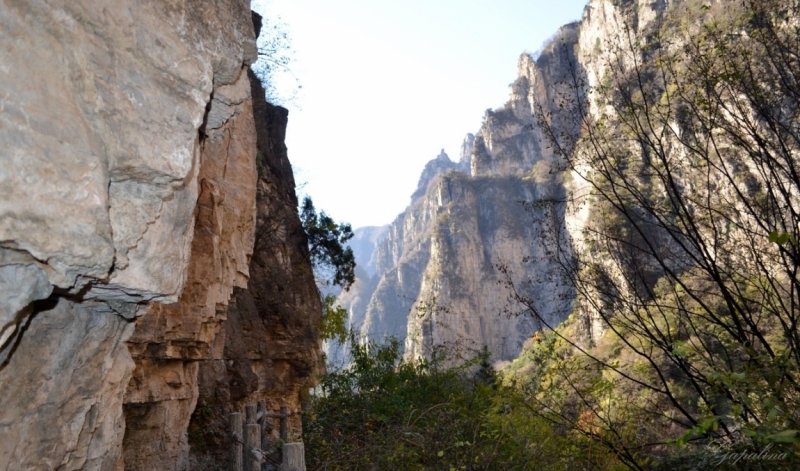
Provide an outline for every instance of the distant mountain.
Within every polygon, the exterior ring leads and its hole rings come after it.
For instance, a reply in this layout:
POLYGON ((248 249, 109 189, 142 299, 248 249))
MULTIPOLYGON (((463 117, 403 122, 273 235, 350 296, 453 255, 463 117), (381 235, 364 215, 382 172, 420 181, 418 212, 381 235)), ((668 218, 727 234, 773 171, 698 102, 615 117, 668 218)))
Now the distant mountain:
POLYGON ((363 270, 367 276, 374 276, 376 272, 375 250, 378 244, 385 236, 389 226, 369 226, 354 229, 354 237, 350 240, 348 244, 352 249, 354 253, 358 269, 363 270))
POLYGON ((536 243, 538 235, 551 218, 563 219, 563 215, 554 215, 524 204, 541 198, 565 198, 563 166, 550 150, 541 148, 541 137, 535 129, 532 110, 537 100, 547 102, 552 86, 568 74, 567 59, 560 52, 561 43, 576 44, 578 26, 574 24, 562 28, 550 47, 543 50, 536 59, 527 54, 520 56, 518 77, 512 86, 510 100, 501 108, 487 111, 480 131, 466 136, 458 162, 453 162, 444 151, 425 166, 407 209, 387 228, 381 228, 380 235, 364 242, 375 230, 365 227, 354 242, 362 266, 355 286, 340 297, 340 303, 350 311, 350 325, 367 338, 379 340, 393 335, 404 342, 406 355, 412 357, 429 355, 436 344, 477 350, 486 345, 496 360, 512 360, 519 354, 525 341, 542 327, 532 316, 514 311, 518 308, 509 299, 511 293, 504 287, 505 274, 497 268, 506 265, 508 275, 520 286, 533 291, 529 295, 540 295, 546 317, 556 324, 564 319, 570 310, 573 297, 568 288, 557 279, 534 286, 529 280, 549 277, 556 269, 545 260, 546 247, 536 243), (370 244, 374 244, 374 251, 367 254, 370 244))
MULTIPOLYGON (((604 73, 606 48, 619 38, 618 25, 630 23, 640 32, 659 17, 668 4, 660 1, 640 4, 636 9, 608 0, 593 0, 586 8, 581 21, 565 25, 535 54, 522 53, 508 102, 500 108, 487 110, 480 130, 466 137, 457 163, 443 152, 426 164, 407 209, 393 221, 371 255, 360 255, 370 266, 351 291, 339 299, 350 312, 350 325, 367 338, 379 340, 389 335, 402 339, 407 357, 427 356, 437 344, 478 349, 487 345, 495 360, 513 360, 520 352, 524 342, 542 327, 539 319, 511 299, 511 284, 519 293, 536 302, 535 308, 543 321, 556 326, 574 310, 575 295, 558 262, 551 256, 557 247, 566 255, 581 244, 592 204, 571 202, 574 195, 587 193, 587 184, 552 151, 535 115, 562 136, 581 135, 580 113, 598 113, 598 109, 577 110, 577 100, 563 100, 565 96, 575 96, 574 74, 584 74, 588 83, 580 86, 596 86, 604 73), (554 231, 560 234, 556 239, 544 237, 554 231)), ((595 338, 603 333, 595 314, 585 312, 585 334, 595 338)))

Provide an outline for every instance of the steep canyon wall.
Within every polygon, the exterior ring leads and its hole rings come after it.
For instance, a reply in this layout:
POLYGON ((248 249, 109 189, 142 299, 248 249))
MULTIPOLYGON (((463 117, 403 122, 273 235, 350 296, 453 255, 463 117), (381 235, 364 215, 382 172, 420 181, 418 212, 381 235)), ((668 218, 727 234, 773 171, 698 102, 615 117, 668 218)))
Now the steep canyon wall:
MULTIPOLYGON (((578 25, 563 26, 550 46, 535 59, 526 53, 519 58, 519 76, 512 86, 511 98, 503 108, 487 110, 481 130, 464 138, 459 162, 453 162, 444 152, 426 165, 408 209, 391 224, 374 253, 376 275, 365 279, 360 276, 351 293, 344 293, 339 300, 349 309, 351 326, 368 338, 399 337, 404 343, 407 357, 428 356, 438 344, 475 351, 486 345, 495 360, 511 360, 520 352, 525 341, 543 326, 528 312, 520 311, 510 299, 509 280, 527 295, 542 300, 540 309, 548 323, 555 325, 568 315, 573 297, 568 287, 552 275, 557 269, 545 256, 549 248, 542 237, 543 229, 564 219, 563 213, 528 204, 540 199, 565 199, 564 163, 543 144, 541 133, 535 125, 534 109, 539 102, 548 105, 559 89, 554 85, 565 80, 578 38, 578 25)), ((555 123, 567 129, 569 123, 555 123)))
MULTIPOLYGON (((556 155, 543 130, 543 125, 553 128, 555 135, 580 136, 583 113, 596 114, 599 106, 589 97, 590 108, 580 110, 577 105, 588 100, 575 98, 599 84, 606 71, 606 61, 615 50, 626 47, 633 38, 646 36, 647 30, 672 2, 660 0, 644 2, 593 0, 585 7, 581 21, 561 27, 541 50, 534 54, 522 53, 508 102, 502 108, 487 110, 481 130, 466 137, 458 163, 443 154, 427 164, 408 209, 394 220, 374 252, 377 275, 359 278, 351 293, 343 293, 339 300, 349 311, 351 325, 365 337, 378 340, 391 335, 403 340, 407 357, 428 355, 436 345, 459 345, 476 350, 486 345, 496 361, 516 358, 526 340, 542 327, 537 316, 511 298, 515 292, 531 300, 542 319, 554 327, 573 311, 575 295, 560 266, 583 241, 583 233, 590 216, 589 185, 579 176, 584 169, 568 170, 564 156, 556 155), (625 25, 631 26, 631 37, 624 37, 625 25)), ((603 334, 598 317, 586 311, 586 330, 589 337, 603 334)))
MULTIPOLYGON (((297 213, 298 204, 293 176, 284 141, 288 115, 286 109, 270 105, 264 99, 264 89, 250 72, 258 143, 257 216, 255 238, 255 250, 249 266, 250 277, 246 286, 234 289, 222 331, 215 339, 210 356, 199 364, 198 379, 199 405, 195 410, 189 429, 193 448, 209 461, 226 464, 228 437, 228 413, 242 409, 245 404, 265 400, 269 410, 277 411, 281 406, 287 406, 292 415, 289 428, 290 437, 297 439, 301 431, 300 411, 303 399, 314 382, 324 372, 319 337, 322 308, 308 256, 308 243, 297 213)), ((277 438, 277 423, 271 434, 277 438)))
POLYGON ((265 104, 260 86, 247 69, 258 57, 249 1, 227 0, 198 3, 175 1, 83 2, 1 0, 0 143, 0 318, 0 469, 187 469, 190 454, 188 431, 196 405, 213 397, 224 412, 259 397, 297 408, 302 387, 318 369, 319 347, 316 340, 320 311, 297 214, 291 170, 282 143, 287 111, 265 104), (259 234, 271 214, 281 214, 283 225, 268 256, 257 251, 259 234), (240 307, 246 294, 268 300, 246 315, 240 307), (249 376, 241 386, 236 376, 249 376))

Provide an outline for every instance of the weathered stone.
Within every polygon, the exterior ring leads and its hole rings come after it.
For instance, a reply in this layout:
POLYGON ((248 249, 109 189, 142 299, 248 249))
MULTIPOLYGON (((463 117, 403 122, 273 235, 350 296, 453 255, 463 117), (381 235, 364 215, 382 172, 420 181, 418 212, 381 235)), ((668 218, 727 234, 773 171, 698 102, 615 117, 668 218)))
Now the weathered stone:
POLYGON ((246 287, 249 260, 254 243, 256 188, 256 132, 253 118, 248 75, 242 68, 235 83, 215 89, 200 146, 199 193, 187 282, 179 301, 171 305, 153 305, 149 313, 138 320, 135 334, 128 343, 137 365, 124 400, 128 429, 124 441, 125 466, 134 469, 184 469, 188 466, 189 448, 187 428, 198 397, 198 360, 211 360, 212 346, 226 317, 225 309, 234 287, 246 287))
MULTIPOLYGON (((318 338, 321 307, 308 261, 307 246, 297 215, 293 176, 283 143, 288 112, 264 102, 264 92, 245 70, 258 57, 247 0, 188 2, 181 0, 0 0, 0 209, 0 468, 19 470, 58 469, 187 469, 192 436, 212 454, 227 448, 227 413, 262 399, 272 411, 284 406, 297 413, 305 389, 322 370, 318 338)), ((441 159, 430 167, 410 208, 390 227, 373 260, 375 277, 354 287, 352 301, 368 334, 395 333, 405 338, 408 355, 425 354, 429 345, 465 337, 489 345, 499 359, 515 355, 520 339, 537 326, 496 316, 502 305, 494 264, 540 254, 530 247, 531 229, 513 201, 575 189, 545 177, 560 164, 550 151, 540 148, 530 115, 536 104, 552 103, 566 69, 551 46, 536 59, 524 54, 508 105, 487 115, 486 124, 475 137, 466 139, 459 164, 441 159), (409 311, 434 299, 449 311, 431 310, 424 316, 409 316, 409 311), (438 276, 442 266, 455 266, 450 276, 438 276), (462 295, 475 292, 479 302, 462 295)), ((602 76, 602 65, 591 61, 594 47, 615 32, 623 11, 612 0, 592 0, 579 27, 566 26, 557 37, 586 69, 591 83, 602 76)), ((639 2, 624 16, 640 30, 655 19, 664 0, 639 2)), ((565 214, 570 232, 581 228, 587 213, 565 214)), ((300 432, 299 415, 290 418, 292 437, 300 432)), ((525 276, 528 268, 511 264, 514 273, 525 276)), ((546 308, 556 316, 562 306, 556 302, 546 308)), ((533 228, 546 215, 536 213, 533 228)))
POLYGON ((153 362, 138 360, 134 374, 125 396, 125 415, 126 427, 123 445, 124 459, 124 468, 130 470, 188 470, 188 455, 189 451, 187 431, 188 421, 197 404, 197 380, 198 362, 177 361, 153 362))
POLYGON ((133 331, 133 324, 115 315, 111 315, 91 303, 77 303, 63 299, 37 302, 36 313, 26 320, 27 332, 7 363, 0 367, 0 396, 4 405, 0 409, 0 469, 27 470, 55 469, 64 470, 100 470, 112 468, 121 450, 124 421, 122 413, 122 398, 133 364, 123 342, 133 331))
MULTIPOLYGON (((122 395, 134 364, 124 343, 132 333, 134 319, 147 311, 148 301, 175 302, 187 283, 194 238, 216 244, 204 232, 222 226, 230 234, 211 255, 219 258, 204 274, 216 279, 193 305, 211 306, 211 312, 189 319, 186 331, 173 335, 185 343, 177 346, 158 338, 136 345, 162 345, 181 361, 212 339, 233 285, 246 283, 248 258, 253 242, 255 183, 255 140, 249 104, 249 86, 242 66, 253 61, 254 37, 247 0, 219 0, 194 4, 178 0, 113 2, 109 0, 91 1, 0 0, 0 84, 0 140, 4 145, 0 155, 0 394, 4 398, 0 418, 0 469, 109 469, 118 465, 124 430, 122 395), (211 106, 222 130, 230 121, 249 121, 250 135, 216 138, 203 126, 212 92, 218 97, 211 106), (209 152, 227 156, 226 144, 237 157, 205 168, 209 152), (208 206, 219 210, 210 221, 202 218, 208 206)), ((147 389, 145 380, 138 391, 183 402, 185 413, 170 412, 169 426, 184 429, 173 434, 185 443, 185 427, 198 392, 183 387, 198 367, 181 363, 185 376, 171 370, 157 378, 161 386, 147 389)))
POLYGON ((266 103, 260 82, 250 73, 258 143, 258 167, 257 220, 255 250, 249 265, 250 278, 245 289, 237 288, 227 308, 227 319, 211 350, 211 360, 200 362, 198 407, 192 419, 190 430, 204 449, 197 452, 193 459, 225 463, 229 446, 228 419, 230 413, 243 411, 245 405, 265 401, 269 410, 276 411, 283 405, 295 413, 290 419, 290 436, 297 437, 301 430, 299 412, 303 395, 322 371, 322 360, 319 338, 321 307, 319 295, 308 258, 307 240, 298 216, 294 183, 284 141, 288 110, 266 103))
POLYGON ((182 276, 175 276, 174 266, 186 266, 194 195, 192 191, 197 135, 215 79, 234 81, 244 61, 244 43, 253 41, 247 3, 240 0, 219 1, 199 8, 179 1, 147 2, 20 2, 2 0, 2 26, 5 48, 0 75, 4 87, 0 118, 0 136, 5 145, 0 182, 0 239, 5 247, 26 251, 52 268, 48 273, 51 283, 62 288, 77 288, 93 279, 105 282, 117 256, 120 264, 112 275, 117 289, 98 291, 98 298, 116 297, 122 289, 142 298, 176 299, 182 286, 182 276), (162 235, 150 224, 163 218, 162 235), (150 245, 128 254, 139 240, 150 245), (152 264, 155 251, 165 263, 152 264))
POLYGON ((44 271, 36 265, 18 264, 11 264, 7 265, 0 265, 0 292, 5 294, 5 309, 0 310, 0 347, 0 365, 4 362, 6 356, 9 352, 8 344, 15 339, 19 329, 19 322, 13 316, 23 312, 24 308, 28 307, 31 302, 47 298, 52 293, 52 288, 44 271))

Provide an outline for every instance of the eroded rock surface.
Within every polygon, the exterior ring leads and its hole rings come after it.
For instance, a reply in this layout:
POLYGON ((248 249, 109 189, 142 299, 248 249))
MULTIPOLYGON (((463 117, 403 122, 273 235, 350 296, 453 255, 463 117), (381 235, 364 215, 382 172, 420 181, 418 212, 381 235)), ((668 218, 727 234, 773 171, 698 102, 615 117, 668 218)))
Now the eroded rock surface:
POLYGON ((111 469, 120 453, 125 425, 122 409, 122 397, 134 364, 122 340, 131 334, 134 325, 100 303, 77 303, 62 298, 37 302, 33 307, 36 312, 26 319, 26 332, 8 365, 0 373, 0 395, 3 405, 0 409, 0 470, 47 470, 111 469))
MULTIPOLYGON (((227 308, 227 318, 211 349, 209 359, 199 362, 199 399, 189 430, 195 462, 225 465, 228 449, 228 413, 243 410, 245 404, 265 400, 269 410, 278 411, 281 406, 287 406, 293 415, 290 421, 290 436, 298 437, 301 432, 300 410, 302 399, 323 369, 319 332, 322 308, 308 257, 308 243, 297 213, 297 200, 292 172, 284 143, 288 110, 266 103, 261 85, 251 72, 251 80, 258 145, 257 223, 255 237, 255 250, 249 266, 250 277, 246 287, 237 287, 227 308)), ((279 431, 276 423, 274 435, 279 431)))
POLYGON ((124 447, 126 469, 185 469, 188 465, 189 446, 187 432, 189 421, 198 397, 197 375, 198 361, 210 359, 212 346, 226 317, 226 306, 234 288, 246 286, 254 240, 256 187, 256 137, 247 72, 243 68, 236 82, 215 89, 200 145, 199 193, 191 255, 186 286, 178 302, 174 304, 156 304, 137 321, 136 330, 128 344, 136 364, 125 398, 127 428, 124 447))
MULTIPOLYGON (((157 302, 174 303, 204 276, 208 289, 191 303, 222 310, 234 284, 244 285, 252 243, 255 139, 228 135, 225 142, 242 158, 226 167, 220 161, 209 167, 212 154, 226 154, 212 135, 224 132, 229 122, 249 113, 249 87, 244 68, 255 60, 255 38, 247 0, 217 0, 200 4, 173 0, 149 1, 0 1, 0 32, 0 142, 0 284, 0 469, 112 469, 119 461, 124 432, 123 394, 134 365, 125 343, 134 330, 133 320, 149 311, 155 320, 133 338, 133 345, 145 345, 144 352, 133 349, 134 358, 192 357, 217 330, 206 314, 189 314, 190 306, 178 310, 186 316, 161 315, 157 302), (194 262, 194 241, 215 245, 213 229, 219 227, 234 234, 213 249, 214 262, 194 262), (166 352, 148 346, 162 345, 166 352)), ((189 365, 184 372, 153 373, 166 385, 148 388, 152 374, 131 397, 134 402, 162 395, 193 373, 189 365)), ((180 388, 171 396, 193 396, 180 388)))

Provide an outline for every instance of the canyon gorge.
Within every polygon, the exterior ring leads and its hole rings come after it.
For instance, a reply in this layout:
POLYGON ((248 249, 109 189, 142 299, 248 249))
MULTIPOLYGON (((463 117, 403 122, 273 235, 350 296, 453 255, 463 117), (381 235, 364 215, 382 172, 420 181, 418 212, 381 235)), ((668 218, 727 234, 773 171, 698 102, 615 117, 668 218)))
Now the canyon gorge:
MULTIPOLYGON (((669 5, 664 1, 639 1, 632 10, 627 2, 590 1, 580 21, 561 27, 538 52, 521 54, 508 102, 500 108, 486 110, 481 129, 465 137, 457 162, 443 152, 425 166, 407 209, 389 227, 357 229, 356 233, 373 240, 373 244, 354 246, 357 257, 371 269, 360 273, 354 288, 340 295, 340 302, 349 312, 349 325, 365 339, 399 338, 404 344, 407 358, 428 357, 437 345, 457 346, 473 353, 487 347, 496 363, 515 360, 526 341, 545 324, 556 326, 572 313, 575 296, 552 253, 557 250, 548 233, 559 232, 560 249, 570 253, 573 244, 580 244, 591 206, 586 198, 589 185, 552 149, 535 114, 547 115, 551 127, 568 135, 579 135, 578 101, 564 102, 576 93, 571 83, 576 74, 586 74, 586 88, 597 86, 605 71, 603 58, 609 56, 623 24, 634 24, 638 35, 647 30, 669 5), (535 301, 538 316, 513 299, 515 294, 535 301), (536 206, 536 201, 567 201, 561 206, 536 206)), ((598 338, 603 331, 600 321, 587 308, 585 316, 585 335, 598 338)), ((327 346, 329 353, 341 364, 346 348, 327 346)))
MULTIPOLYGON (((321 343, 323 308, 298 207, 295 179, 285 143, 289 111, 267 102, 264 86, 250 67, 260 58, 256 39, 263 24, 247 0, 182 1, 178 0, 0 0, 0 259, 0 470, 206 470, 224 466, 230 437, 228 414, 262 400, 270 411, 288 406, 290 438, 302 440, 301 412, 310 391, 326 373, 326 359, 337 369, 348 362, 348 344, 321 343)), ((508 366, 535 343, 533 339, 566 321, 578 337, 574 348, 601 346, 610 323, 606 312, 641 312, 645 300, 658 299, 667 282, 682 281, 708 260, 688 260, 701 250, 681 252, 670 236, 674 221, 642 235, 654 248, 631 236, 616 253, 595 243, 607 224, 629 236, 596 195, 609 181, 597 181, 586 138, 598 123, 620 118, 609 102, 589 93, 636 69, 661 29, 671 32, 667 14, 702 15, 715 7, 688 0, 589 0, 580 20, 563 26, 535 53, 521 53, 507 103, 485 111, 481 127, 466 135, 457 158, 442 151, 423 168, 408 207, 387 226, 358 228, 349 243, 357 259, 356 282, 337 299, 347 311, 347 326, 364 341, 398 338, 405 360, 429 359, 440 347, 465 356, 486 349, 494 366, 508 366), (578 254, 583 254, 617 291, 579 290, 578 254), (647 256, 670 259, 660 266, 647 256)), ((728 218, 697 230, 697 239, 714 238, 710 258, 752 281, 777 270, 775 259, 760 258, 778 242, 787 254, 798 227, 790 216, 774 234, 759 225, 759 213, 741 216, 743 194, 754 199, 763 178, 752 165, 738 162, 730 181, 708 172, 709 187, 699 184, 677 136, 664 137, 666 160, 679 162, 675 195, 701 195, 728 218), (718 254, 736 253, 744 245, 753 250, 731 261, 718 254)), ((630 185, 660 203, 670 189, 640 172, 630 185)), ((652 157, 644 150, 631 159, 631 169, 652 157)), ((797 201, 797 191, 790 187, 784 208, 797 201)), ((721 169, 737 159, 718 156, 721 169)), ((665 342, 668 358, 677 343, 665 342)), ((790 141, 788 162, 797 154, 790 141)), ((656 90, 669 99, 670 87, 656 90)))

